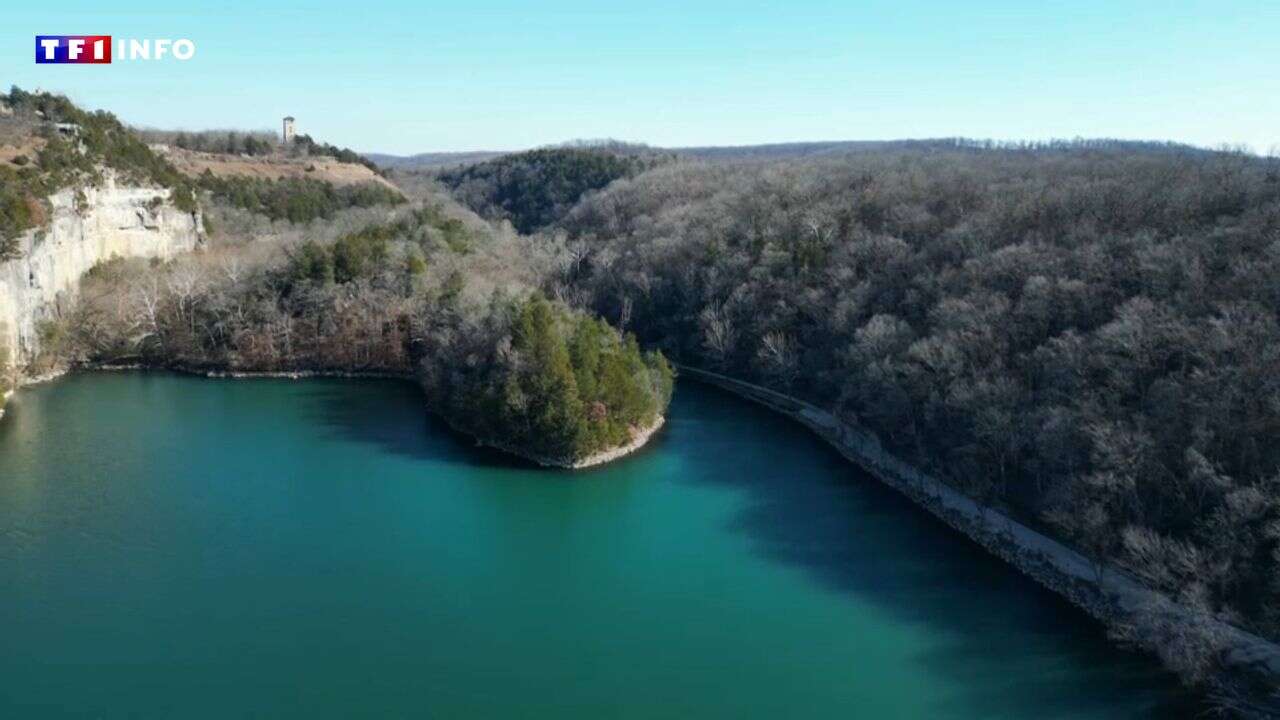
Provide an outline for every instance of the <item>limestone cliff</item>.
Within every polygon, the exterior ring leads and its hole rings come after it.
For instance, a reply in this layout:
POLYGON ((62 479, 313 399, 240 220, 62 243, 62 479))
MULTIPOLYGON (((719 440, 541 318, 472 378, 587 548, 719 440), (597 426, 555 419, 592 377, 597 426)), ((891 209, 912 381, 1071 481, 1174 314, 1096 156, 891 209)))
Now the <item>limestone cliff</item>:
POLYGON ((0 352, 8 352, 10 361, 20 366, 33 359, 39 350, 38 323, 69 309, 78 289, 81 276, 99 262, 114 257, 168 258, 194 249, 202 240, 202 222, 198 213, 181 212, 169 203, 169 189, 118 185, 109 172, 100 187, 83 187, 78 201, 76 190, 67 188, 51 196, 52 216, 44 227, 25 233, 20 239, 20 258, 0 264, 0 352))

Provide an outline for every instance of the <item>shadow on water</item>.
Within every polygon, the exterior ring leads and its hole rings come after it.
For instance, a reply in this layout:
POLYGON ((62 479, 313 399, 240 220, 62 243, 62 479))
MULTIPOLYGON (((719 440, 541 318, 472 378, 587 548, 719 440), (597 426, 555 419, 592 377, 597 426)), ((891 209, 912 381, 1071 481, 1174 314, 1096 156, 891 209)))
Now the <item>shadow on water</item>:
POLYGON ((1148 657, 1111 646, 1101 625, 1053 593, 1037 585, 860 470, 802 426, 712 387, 683 381, 672 410, 675 441, 702 448, 693 481, 736 488, 745 495, 746 506, 734 517, 732 529, 745 535, 762 557, 800 569, 821 587, 873 604, 900 622, 923 626, 939 643, 918 661, 927 673, 952 677, 969 688, 992 687, 987 697, 966 696, 967 712, 980 717, 1002 716, 1015 696, 1031 718, 1080 717, 1083 687, 1098 711, 1146 695, 1151 705, 1137 717, 1196 718, 1204 708, 1148 657), (992 683, 992 677, 1008 677, 1008 686, 992 683))
MULTIPOLYGON (((871 605, 898 622, 922 627, 935 643, 917 660, 924 675, 947 677, 969 689, 955 714, 965 717, 1005 717, 1011 704, 1025 709, 1024 718, 1084 717, 1082 704, 1104 714, 1115 706, 1145 707, 1136 718, 1196 718, 1204 709, 1151 659, 1110 645, 1101 626, 1054 594, 1038 586, 855 467, 810 432, 791 421, 720 390, 688 381, 681 383, 663 436, 634 462, 656 452, 680 454, 685 461, 679 481, 733 488, 744 496, 745 506, 735 515, 730 530, 746 537, 760 557, 800 570, 821 587, 871 605)), ((548 478, 572 477, 478 445, 426 410, 420 391, 411 384, 375 380, 366 394, 316 381, 306 389, 317 401, 319 420, 340 439, 373 444, 388 452, 421 460, 546 473, 548 478)))
POLYGON ((543 469, 536 464, 476 443, 475 439, 454 429, 429 409, 420 389, 413 382, 393 380, 367 380, 368 392, 352 393, 349 384, 328 384, 323 381, 313 382, 306 391, 316 401, 318 421, 338 437, 348 441, 371 444, 387 452, 419 460, 461 464, 498 469, 534 471, 543 469))
MULTIPOLYGON (((411 382, 392 380, 367 380, 371 392, 352 394, 349 385, 325 386, 320 381, 307 391, 318 404, 317 420, 341 439, 371 444, 387 452, 420 460, 465 464, 477 467, 543 473, 550 479, 587 476, 603 469, 599 467, 573 471, 545 467, 520 457, 479 444, 472 436, 456 430, 429 409, 420 389, 411 382)), ((651 452, 667 431, 664 427, 649 445, 629 455, 628 460, 640 458, 651 452)))

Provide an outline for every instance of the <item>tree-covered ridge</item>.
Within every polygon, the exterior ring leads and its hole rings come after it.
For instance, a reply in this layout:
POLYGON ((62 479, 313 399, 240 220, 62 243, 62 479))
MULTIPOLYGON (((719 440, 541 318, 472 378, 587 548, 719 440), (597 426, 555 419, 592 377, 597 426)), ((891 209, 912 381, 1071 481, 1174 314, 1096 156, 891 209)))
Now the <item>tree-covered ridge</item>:
MULTIPOLYGON (((1190 606, 1280 639, 1280 319, 1280 160, 1228 153, 1085 144, 1023 149, 899 150, 774 164, 669 165, 617 183, 574 208, 561 226, 583 240, 584 258, 565 292, 582 293, 595 308, 681 360, 762 382, 816 401, 873 430, 895 451, 973 494, 1072 541, 1102 563, 1121 565, 1190 606)), ((1188 666, 1212 662, 1212 643, 1187 644, 1188 666)))
POLYGON ((310 156, 324 156, 331 157, 341 162, 363 165, 378 174, 384 174, 377 164, 349 148, 340 147, 327 143, 316 142, 310 135, 300 134, 293 138, 294 147, 290 151, 299 151, 310 156))
POLYGON ((196 203, 192 183, 161 157, 154 153, 113 115, 104 111, 88 112, 77 107, 65 97, 48 93, 30 94, 14 86, 7 95, 0 95, 0 101, 12 114, 0 121, 32 128, 45 142, 33 162, 25 162, 16 169, 0 165, 0 258, 12 255, 16 247, 13 241, 19 234, 43 223, 48 216, 47 196, 65 187, 102 182, 100 167, 113 169, 124 182, 172 188, 173 203, 182 210, 195 211, 196 203), (56 124, 73 125, 65 133, 56 124))
POLYGON ((517 230, 523 233, 531 233, 556 221, 586 193, 603 188, 615 180, 635 174, 654 164, 654 160, 633 154, 624 154, 605 149, 557 148, 536 150, 504 156, 477 164, 442 172, 437 176, 462 202, 481 215, 496 219, 509 219, 517 230))
POLYGON ((135 127, 131 129, 143 142, 170 145, 185 150, 222 154, 261 156, 270 155, 279 151, 280 147, 279 137, 277 133, 265 130, 252 131, 232 130, 204 130, 198 131, 168 130, 140 127, 135 127))
POLYGON ((381 175, 383 171, 373 161, 348 148, 316 141, 310 135, 300 134, 295 136, 288 146, 282 143, 278 134, 268 130, 249 131, 239 130, 203 130, 199 131, 165 130, 150 128, 134 128, 133 132, 145 142, 168 144, 183 150, 230 155, 247 155, 253 157, 277 155, 296 158, 303 157, 329 157, 343 163, 360 164, 381 175))
POLYGON ((571 462, 627 443, 635 433, 652 426, 667 408, 673 388, 673 371, 660 352, 641 352, 633 335, 624 337, 605 322, 536 296, 523 300, 494 299, 482 324, 468 335, 448 338, 470 347, 463 354, 427 351, 420 366, 429 398, 446 408, 444 414, 454 425, 490 443, 539 458, 571 462))
POLYGON ((293 223, 305 223, 318 219, 329 219, 338 211, 353 207, 394 206, 405 202, 403 195, 389 186, 374 182, 338 186, 330 182, 308 178, 284 178, 272 179, 241 176, 217 177, 207 170, 198 180, 199 188, 210 193, 217 200, 277 220, 287 220, 293 223))

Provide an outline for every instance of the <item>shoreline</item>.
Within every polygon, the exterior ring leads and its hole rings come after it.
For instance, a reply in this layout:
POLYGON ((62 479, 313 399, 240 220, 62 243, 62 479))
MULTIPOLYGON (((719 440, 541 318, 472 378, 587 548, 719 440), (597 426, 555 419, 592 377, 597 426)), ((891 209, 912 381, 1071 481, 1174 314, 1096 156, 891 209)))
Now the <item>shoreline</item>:
POLYGON ((297 380, 319 378, 380 379, 389 379, 413 381, 412 374, 382 371, 305 370, 301 371, 243 371, 203 369, 180 366, 164 367, 154 367, 142 364, 87 364, 68 369, 61 374, 77 370, 100 372, 169 372, 211 379, 284 379, 297 380))
POLYGON ((660 414, 652 425, 635 430, 630 441, 625 444, 598 452, 580 459, 555 458, 528 453, 496 441, 481 439, 465 431, 457 430, 470 437, 475 437, 478 445, 495 449, 524 459, 543 467, 570 470, 578 470, 598 466, 620 459, 644 448, 652 437, 665 425, 666 417, 660 414))
MULTIPOLYGON (((101 372, 171 372, 210 379, 278 379, 299 380, 325 378, 354 379, 389 379, 411 382, 421 390, 413 374, 382 371, 307 370, 289 371, 248 371, 203 369, 179 366, 155 367, 142 364, 82 364, 61 369, 19 381, 14 389, 4 395, 5 400, 20 388, 53 380, 76 371, 101 372)), ((636 429, 627 443, 578 459, 553 458, 523 451, 513 446, 482 438, 459 428, 447 417, 431 409, 428 403, 427 411, 436 415, 457 432, 475 441, 477 445, 492 448, 547 468, 576 470, 599 466, 622 458, 643 448, 665 424, 665 416, 660 414, 650 427, 636 429)), ((0 419, 4 418, 4 405, 0 402, 0 419)))
POLYGON ((39 375, 30 377, 20 376, 16 379, 13 387, 0 395, 0 421, 5 417, 7 402, 18 390, 24 387, 45 383, 59 378, 69 373, 71 368, 62 368, 39 375))
POLYGON ((843 422, 830 413, 804 401, 770 389, 713 372, 677 364, 680 375, 715 386, 780 413, 806 426, 851 462, 1039 584, 1054 592, 1109 627, 1133 623, 1136 644, 1149 651, 1157 651, 1160 638, 1149 635, 1157 629, 1169 632, 1195 628, 1212 636, 1221 646, 1220 657, 1225 668, 1261 676, 1272 682, 1280 681, 1280 645, 1224 621, 1191 612, 1119 568, 1109 566, 1101 569, 1074 549, 968 497, 951 486, 907 464, 884 449, 873 434, 843 422))

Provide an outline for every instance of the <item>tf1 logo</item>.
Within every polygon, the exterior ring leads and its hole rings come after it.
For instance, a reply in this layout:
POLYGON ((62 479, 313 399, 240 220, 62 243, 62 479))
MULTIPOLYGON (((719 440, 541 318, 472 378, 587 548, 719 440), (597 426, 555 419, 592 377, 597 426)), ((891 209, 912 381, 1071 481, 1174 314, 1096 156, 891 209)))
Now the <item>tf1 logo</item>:
MULTIPOLYGON (((112 37, 108 35, 47 35, 43 36, 37 35, 35 39, 35 61, 39 64, 111 64, 113 55, 112 37)), ((172 40, 168 39, 120 39, 115 45, 120 60, 158 60, 170 56, 178 60, 188 60, 195 55, 195 45, 191 40, 185 39, 172 40)))

